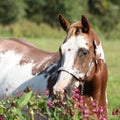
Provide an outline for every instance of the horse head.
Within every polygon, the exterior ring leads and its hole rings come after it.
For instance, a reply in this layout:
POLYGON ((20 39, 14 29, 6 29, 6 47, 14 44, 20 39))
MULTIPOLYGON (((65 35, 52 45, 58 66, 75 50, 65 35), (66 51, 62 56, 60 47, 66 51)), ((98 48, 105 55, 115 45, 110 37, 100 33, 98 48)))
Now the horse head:
POLYGON ((72 24, 68 21, 61 15, 59 15, 59 20, 60 24, 62 27, 67 33, 67 35, 64 42, 63 43, 60 47, 59 52, 60 50, 60 55, 61 55, 59 64, 58 75, 57 81, 53 88, 54 95, 55 94, 59 92, 61 93, 68 92, 66 93, 71 93, 71 88, 76 87, 78 87, 80 82, 87 81, 88 81, 93 77, 95 70, 95 61, 94 63, 95 57, 95 42, 93 37, 93 33, 91 28, 86 17, 82 15, 81 20, 80 22, 76 22, 72 24))

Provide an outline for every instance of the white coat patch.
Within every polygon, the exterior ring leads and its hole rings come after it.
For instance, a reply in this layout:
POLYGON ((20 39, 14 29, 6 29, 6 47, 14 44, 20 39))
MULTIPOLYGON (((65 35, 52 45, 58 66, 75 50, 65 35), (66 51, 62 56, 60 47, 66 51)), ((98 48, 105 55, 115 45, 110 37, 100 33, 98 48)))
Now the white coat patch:
POLYGON ((105 63, 105 61, 104 53, 101 43, 98 45, 96 44, 96 40, 95 42, 96 50, 95 48, 96 55, 100 56, 100 59, 104 60, 105 63))
POLYGON ((8 96, 12 94, 17 94, 15 93, 23 91, 27 86, 33 87, 31 88, 34 90, 42 90, 42 91, 46 90, 47 84, 47 80, 49 76, 46 77, 46 80, 44 73, 39 75, 35 76, 32 75, 32 67, 35 65, 31 62, 25 64, 21 65, 20 66, 20 61, 23 55, 17 54, 13 51, 8 51, 4 53, 0 53, 0 72, 1 70, 0 77, 0 98, 4 95, 8 96))

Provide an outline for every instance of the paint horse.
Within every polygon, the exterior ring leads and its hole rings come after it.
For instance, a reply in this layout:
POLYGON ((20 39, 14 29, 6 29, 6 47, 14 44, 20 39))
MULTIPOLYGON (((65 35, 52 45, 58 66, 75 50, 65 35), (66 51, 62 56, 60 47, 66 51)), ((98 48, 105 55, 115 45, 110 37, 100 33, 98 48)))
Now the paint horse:
POLYGON ((1 69, 0 78, 0 97, 8 96, 12 94, 15 95, 22 91, 28 86, 32 88, 35 91, 40 89, 41 91, 45 91, 47 88, 47 81, 49 77, 50 74, 46 73, 48 72, 54 67, 56 66, 56 62, 59 58, 59 54, 57 53, 51 53, 40 50, 31 44, 25 41, 19 39, 13 38, 9 39, 0 39, 0 71, 1 69), (47 69, 48 65, 50 67, 47 69))
POLYGON ((50 92, 50 96, 52 96, 60 93, 64 94, 65 92, 71 95, 73 87, 77 87, 81 90, 81 95, 91 97, 96 100, 99 106, 103 106, 105 116, 107 116, 107 105, 106 101, 107 99, 106 95, 107 73, 107 69, 104 57, 104 53, 100 42, 96 35, 93 31, 89 24, 87 19, 83 15, 80 22, 71 24, 61 15, 59 15, 59 20, 62 27, 67 33, 65 40, 60 47, 59 52, 53 53, 43 51, 37 48, 31 44, 25 41, 17 39, 0 39, 0 68, 1 72, 0 77, 0 97, 8 96, 12 94, 15 95, 20 92, 24 90, 28 85, 35 91, 39 90, 44 91, 48 88, 50 92))
POLYGON ((81 95, 86 97, 91 97, 96 101, 99 106, 103 106, 104 111, 104 115, 107 119, 107 98, 106 94, 107 76, 107 67, 104 56, 104 52, 100 41, 96 35, 93 31, 86 18, 87 17, 82 16, 81 22, 77 22, 72 24, 61 15, 60 14, 59 19, 60 23, 62 27, 67 33, 67 35, 64 42, 60 48, 60 59, 59 64, 57 81, 53 87, 53 94, 64 93, 66 92, 70 94, 72 93, 72 88, 77 87, 81 90, 81 95))

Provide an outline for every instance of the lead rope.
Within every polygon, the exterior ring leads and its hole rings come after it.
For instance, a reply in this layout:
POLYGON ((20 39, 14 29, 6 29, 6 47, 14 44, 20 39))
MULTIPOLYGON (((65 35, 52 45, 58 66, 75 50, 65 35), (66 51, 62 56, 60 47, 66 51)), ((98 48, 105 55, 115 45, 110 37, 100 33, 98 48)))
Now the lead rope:
POLYGON ((86 82, 82 81, 80 83, 81 87, 81 91, 80 92, 81 96, 83 96, 84 90, 84 83, 86 82))

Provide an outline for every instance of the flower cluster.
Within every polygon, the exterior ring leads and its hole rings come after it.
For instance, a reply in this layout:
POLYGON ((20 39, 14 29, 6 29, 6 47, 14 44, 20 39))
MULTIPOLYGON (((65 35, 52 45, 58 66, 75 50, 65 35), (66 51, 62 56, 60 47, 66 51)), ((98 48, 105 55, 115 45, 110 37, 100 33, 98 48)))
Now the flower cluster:
MULTIPOLYGON (((47 90, 43 93, 40 91, 36 93, 33 92, 30 88, 26 88, 23 92, 23 94, 20 94, 15 97, 11 97, 7 99, 3 100, 0 101, 0 120, 17 119, 15 120, 22 119, 30 119, 34 120, 35 115, 39 116, 40 118, 42 117, 46 120, 79 120, 84 118, 87 119, 102 120, 106 120, 105 116, 104 115, 104 110, 102 106, 98 106, 96 102, 91 98, 88 97, 88 98, 85 97, 80 95, 80 90, 76 88, 73 91, 73 93, 71 97, 66 95, 66 96, 62 97, 64 96, 60 94, 56 96, 54 100, 49 99, 49 91, 47 90), (98 115, 99 117, 99 118, 97 117, 98 115), (29 117, 28 115, 29 113, 29 117)), ((115 109, 112 114, 117 117, 120 118, 120 107, 119 107, 115 109)))
POLYGON ((82 95, 81 97, 79 89, 75 88, 73 91, 73 94, 70 99, 69 95, 68 97, 67 95, 65 99, 63 99, 62 95, 58 95, 53 101, 49 100, 47 103, 48 106, 51 112, 51 116, 49 116, 50 118, 55 117, 53 113, 58 113, 55 115, 57 115, 59 119, 62 119, 63 118, 67 120, 81 119, 84 118, 92 118, 98 120, 98 119, 101 120, 106 120, 106 119, 103 113, 104 111, 102 106, 100 107, 98 107, 97 103, 91 98, 87 99, 89 98, 85 99, 82 95), (95 117, 98 116, 99 116, 99 118, 95 117), (87 103, 89 104, 86 104, 87 103))

